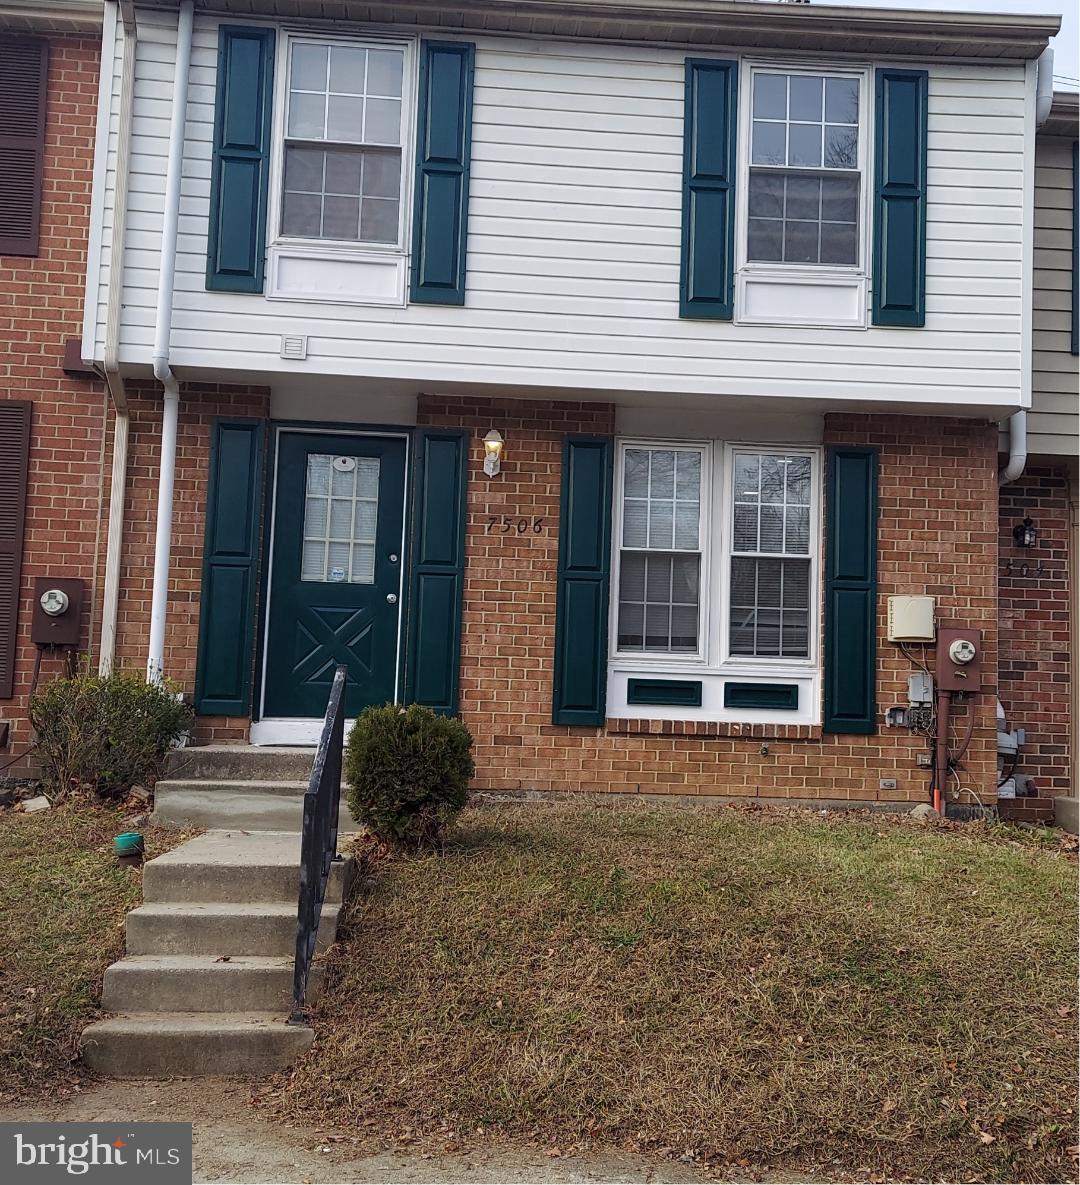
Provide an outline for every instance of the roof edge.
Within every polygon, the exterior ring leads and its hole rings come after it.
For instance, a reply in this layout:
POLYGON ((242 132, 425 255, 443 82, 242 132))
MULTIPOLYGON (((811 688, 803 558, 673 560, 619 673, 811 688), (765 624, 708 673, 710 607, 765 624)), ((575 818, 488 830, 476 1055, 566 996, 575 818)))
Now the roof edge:
POLYGON ((0 0, 0 28, 6 31, 47 32, 55 33, 72 32, 100 32, 103 24, 104 5, 103 0, 50 0, 47 5, 38 0, 0 0))

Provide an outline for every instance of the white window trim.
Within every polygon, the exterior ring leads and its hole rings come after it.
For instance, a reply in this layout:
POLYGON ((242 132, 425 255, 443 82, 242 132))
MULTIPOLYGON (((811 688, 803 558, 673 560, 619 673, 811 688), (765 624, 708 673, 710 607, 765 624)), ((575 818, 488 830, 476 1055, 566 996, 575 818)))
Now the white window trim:
POLYGON ((338 32, 281 31, 276 51, 268 207, 267 298, 320 303, 330 302, 405 307, 412 223, 418 84, 418 38, 373 31, 346 35, 338 32), (281 232, 290 50, 294 43, 376 45, 403 49, 402 116, 401 138, 402 170, 398 241, 394 244, 362 243, 285 235, 281 232), (280 291, 277 286, 278 261, 283 258, 353 262, 399 263, 400 278, 395 299, 365 299, 353 296, 304 294, 280 291))
POLYGON ((868 321, 871 254, 870 223, 873 170, 871 130, 874 122, 872 75, 870 64, 743 59, 739 83, 736 204, 736 323, 797 327, 805 326, 867 329, 868 321), (858 143, 860 182, 858 243, 859 257, 857 265, 796 264, 748 260, 748 219, 752 118, 753 77, 756 72, 852 77, 859 81, 859 120, 858 143), (810 309, 805 317, 761 315, 749 317, 745 294, 748 281, 758 284, 804 284, 808 281, 828 286, 857 290, 858 318, 830 317, 810 309))
MULTIPOLYGON (((611 673, 723 675, 769 679, 817 677, 821 652, 821 591, 819 587, 823 565, 822 497, 823 453, 821 447, 770 442, 646 438, 634 436, 617 438, 613 496, 608 666, 611 673), (678 448, 702 450, 702 564, 700 583, 699 653, 695 654, 618 650, 618 624, 620 565, 623 511, 623 455, 626 448, 678 448), (731 655, 729 633, 730 567, 733 526, 733 456, 736 451, 811 458, 809 645, 806 658, 731 655)), ((701 714, 693 709, 678 709, 672 718, 694 719, 701 714)), ((783 718, 783 714, 771 714, 767 719, 783 718)))
MULTIPOLYGON (((614 577, 611 583, 609 636, 611 657, 645 664, 679 668, 701 664, 707 660, 712 598, 710 594, 709 577, 711 565, 709 552, 714 494, 712 467, 713 446, 710 441, 668 440, 627 437, 617 441, 614 481, 613 548, 612 562, 614 577), (653 450, 665 449, 699 453, 701 460, 699 518, 699 549, 695 552, 686 551, 681 553, 700 555, 699 584, 698 648, 696 652, 664 652, 618 649, 618 590, 621 566, 624 501, 624 459, 626 451, 634 448, 653 450)), ((654 549, 629 549, 647 554, 654 549)))
POLYGON ((720 559, 719 585, 723 612, 720 628, 720 666, 741 670, 759 668, 774 673, 786 671, 801 672, 818 667, 820 646, 820 589, 822 533, 821 528, 821 449, 764 445, 754 442, 729 442, 724 444, 721 529, 718 536, 720 559), (733 536, 734 504, 734 457, 737 452, 779 456, 806 456, 811 460, 810 501, 808 654, 805 658, 733 655, 730 648, 730 582, 733 536))

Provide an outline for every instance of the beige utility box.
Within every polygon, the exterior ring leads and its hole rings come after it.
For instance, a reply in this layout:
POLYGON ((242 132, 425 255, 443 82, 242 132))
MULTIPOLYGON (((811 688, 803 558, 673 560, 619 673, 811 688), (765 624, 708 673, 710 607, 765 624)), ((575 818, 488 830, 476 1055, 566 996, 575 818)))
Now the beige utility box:
POLYGON ((893 642, 931 642, 935 640, 935 598, 928 596, 909 596, 895 595, 888 598, 887 619, 887 639, 893 642))

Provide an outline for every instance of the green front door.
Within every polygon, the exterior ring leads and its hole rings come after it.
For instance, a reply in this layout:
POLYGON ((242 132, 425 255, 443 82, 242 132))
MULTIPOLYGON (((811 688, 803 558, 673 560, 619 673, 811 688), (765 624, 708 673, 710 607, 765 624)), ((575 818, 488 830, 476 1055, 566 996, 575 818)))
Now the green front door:
POLYGON ((268 718, 322 717, 337 663, 348 667, 347 710, 351 716, 366 706, 396 699, 401 606, 406 442, 403 438, 284 431, 279 435, 264 677, 263 717, 268 718))

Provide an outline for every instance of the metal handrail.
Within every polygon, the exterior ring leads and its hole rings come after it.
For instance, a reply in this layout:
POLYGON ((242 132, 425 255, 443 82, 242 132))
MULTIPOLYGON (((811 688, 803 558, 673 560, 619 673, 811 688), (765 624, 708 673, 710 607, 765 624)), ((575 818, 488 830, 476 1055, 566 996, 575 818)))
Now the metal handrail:
POLYGON ((346 681, 346 667, 340 664, 336 669, 308 788, 304 797, 292 1009, 287 1024, 306 1024, 305 1005, 307 987, 331 865, 340 859, 337 853, 338 826, 344 731, 344 697, 346 681))

